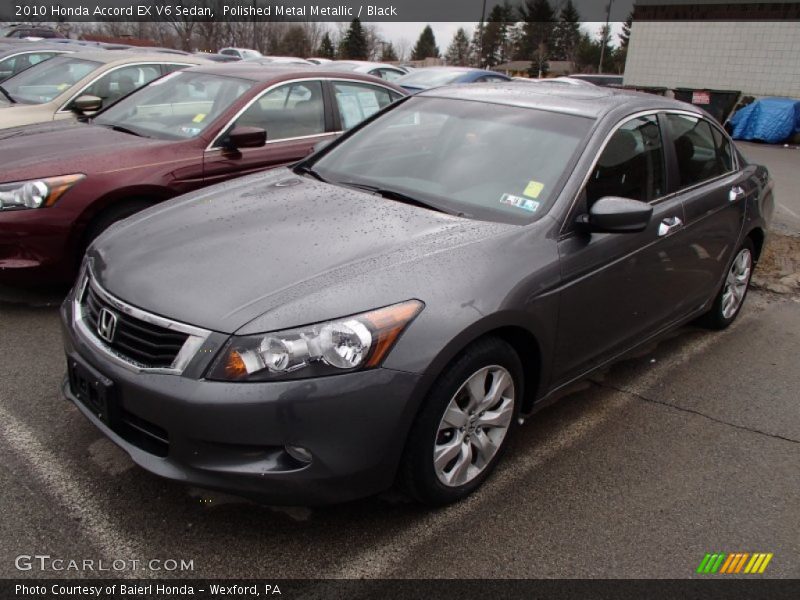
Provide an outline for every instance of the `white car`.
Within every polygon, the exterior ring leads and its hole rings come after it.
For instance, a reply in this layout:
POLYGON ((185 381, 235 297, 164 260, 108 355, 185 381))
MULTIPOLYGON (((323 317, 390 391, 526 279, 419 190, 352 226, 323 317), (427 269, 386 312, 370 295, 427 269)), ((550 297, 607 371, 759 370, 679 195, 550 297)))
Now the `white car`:
POLYGON ((260 57, 248 58, 243 62, 251 63, 255 63, 263 65, 302 65, 313 66, 313 63, 301 58, 285 56, 258 56, 260 57))
POLYGON ((324 65, 325 68, 338 71, 350 71, 372 75, 388 81, 392 82, 401 77, 408 74, 407 70, 387 63, 363 61, 354 61, 333 61, 324 65))
POLYGON ((310 62, 318 65, 327 64, 333 62, 333 60, 331 59, 326 58, 312 57, 312 58, 305 59, 310 62))
POLYGON ((227 47, 219 50, 219 54, 230 56, 234 56, 241 59, 256 58, 262 57, 262 55, 259 51, 251 49, 243 48, 231 47, 227 47))

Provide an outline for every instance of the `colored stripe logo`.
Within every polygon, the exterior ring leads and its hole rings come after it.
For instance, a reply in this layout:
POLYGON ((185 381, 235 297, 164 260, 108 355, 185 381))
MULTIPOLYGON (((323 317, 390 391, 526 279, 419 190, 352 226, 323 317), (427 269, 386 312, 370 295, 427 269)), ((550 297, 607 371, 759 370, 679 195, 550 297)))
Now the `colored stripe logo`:
POLYGON ((773 553, 706 553, 698 567, 696 572, 700 574, 760 574, 764 573, 769 563, 773 557, 773 553))

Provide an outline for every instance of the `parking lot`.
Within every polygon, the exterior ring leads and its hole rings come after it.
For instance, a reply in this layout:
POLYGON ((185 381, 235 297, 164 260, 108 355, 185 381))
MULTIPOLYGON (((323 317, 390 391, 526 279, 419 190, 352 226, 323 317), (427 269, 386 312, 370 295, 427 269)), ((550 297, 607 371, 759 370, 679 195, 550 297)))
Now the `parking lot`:
MULTIPOLYGON (((193 560, 193 571, 113 573, 141 577, 462 577, 466 578, 591 577, 691 577, 706 552, 773 552, 768 577, 800 577, 800 502, 800 372, 796 355, 800 338, 800 295, 753 289, 739 319, 722 334, 687 327, 586 382, 524 424, 490 483, 464 502, 435 512, 406 502, 393 494, 338 506, 311 509, 268 507, 162 480, 138 468, 59 395, 64 369, 55 297, 24 296, 3 289, 0 310, 0 473, 5 517, 0 522, 0 577, 60 577, 86 574, 16 570, 16 556, 42 554, 71 560, 193 560)), ((772 168, 777 190, 776 230, 784 234, 800 231, 800 150, 747 145, 744 152, 772 168)), ((800 264, 800 257, 783 257, 781 264, 800 264)))

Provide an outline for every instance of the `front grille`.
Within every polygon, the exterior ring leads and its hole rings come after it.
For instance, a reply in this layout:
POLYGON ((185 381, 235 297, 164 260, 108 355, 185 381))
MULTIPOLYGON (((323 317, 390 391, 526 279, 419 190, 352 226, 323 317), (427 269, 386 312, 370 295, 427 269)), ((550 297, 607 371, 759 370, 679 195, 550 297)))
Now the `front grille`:
POLYGON ((103 339, 102 342, 120 356, 143 368, 170 368, 190 335, 150 323, 123 313, 107 302, 88 284, 82 302, 85 320, 88 327, 97 335, 99 313, 104 307, 116 316, 116 327, 111 343, 103 339))

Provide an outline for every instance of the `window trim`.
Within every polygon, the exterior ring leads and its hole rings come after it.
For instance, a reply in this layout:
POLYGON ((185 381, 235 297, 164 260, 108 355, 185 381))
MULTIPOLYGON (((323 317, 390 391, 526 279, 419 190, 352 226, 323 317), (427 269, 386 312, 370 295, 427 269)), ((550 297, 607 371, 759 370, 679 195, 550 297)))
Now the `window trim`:
MULTIPOLYGON (((313 81, 317 81, 321 83, 323 88, 323 99, 324 97, 324 90, 326 82, 339 81, 372 85, 385 88, 389 91, 397 91, 390 87, 376 83, 366 81, 359 79, 355 79, 336 77, 305 77, 281 81, 270 85, 258 94, 248 102, 228 120, 225 124, 212 139, 203 152, 210 152, 224 149, 224 146, 216 144, 233 123, 256 102, 261 99, 262 96, 283 85, 297 83, 313 81)), ((343 129, 338 131, 326 131, 318 134, 273 140, 267 139, 266 145, 283 142, 307 139, 323 136, 335 135, 343 133, 343 129)), ((328 108, 324 107, 324 113, 328 108)))
MULTIPOLYGON (((71 96, 56 112, 56 114, 68 114, 73 112, 66 107, 77 98, 81 96, 87 89, 93 85, 100 79, 108 74, 123 68, 138 66, 148 66, 152 65, 160 67, 165 64, 184 65, 184 63, 171 61, 158 62, 152 61, 145 61, 143 62, 135 62, 119 65, 106 70, 92 79, 87 84, 82 86, 81 90, 71 96)), ((185 64, 185 68, 199 66, 196 64, 185 64)), ((159 79, 164 76, 163 72, 160 68, 161 75, 152 81, 159 79)))
MULTIPOLYGON (((660 115, 674 114, 693 117, 707 122, 721 133, 733 150, 735 147, 729 135, 725 130, 702 114, 688 110, 662 108, 660 109, 647 109, 626 116, 617 121, 604 139, 589 168, 585 174, 577 191, 572 199, 559 229, 559 240, 568 237, 575 232, 571 226, 574 222, 573 216, 590 177, 596 167, 600 157, 614 134, 625 124, 629 121, 646 116, 654 116, 658 119, 660 115)), ((732 151, 732 159, 733 169, 723 174, 688 187, 677 190, 670 190, 665 194, 649 201, 648 204, 655 205, 668 200, 676 196, 727 176, 739 170, 739 163, 737 154, 732 151)), ((665 141, 673 142, 671 131, 664 131, 659 118, 659 126, 661 131, 662 145, 666 147, 665 141)), ((669 160, 665 151, 665 178, 670 169, 669 160)))
POLYGON ((365 118, 360 122, 353 125, 350 129, 346 129, 343 122, 342 115, 336 96, 335 86, 337 83, 362 85, 366 87, 380 88, 386 91, 390 98, 390 102, 388 106, 401 99, 404 95, 390 87, 381 83, 369 81, 344 79, 340 78, 329 78, 327 82, 330 92, 330 97, 331 107, 333 114, 335 128, 339 130, 337 133, 354 129, 362 122, 388 107, 379 107, 379 110, 365 118), (398 98, 393 98, 393 94, 397 94, 398 98))

